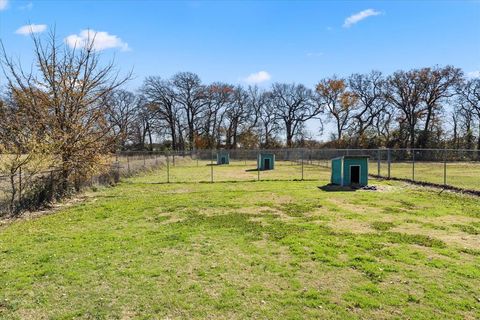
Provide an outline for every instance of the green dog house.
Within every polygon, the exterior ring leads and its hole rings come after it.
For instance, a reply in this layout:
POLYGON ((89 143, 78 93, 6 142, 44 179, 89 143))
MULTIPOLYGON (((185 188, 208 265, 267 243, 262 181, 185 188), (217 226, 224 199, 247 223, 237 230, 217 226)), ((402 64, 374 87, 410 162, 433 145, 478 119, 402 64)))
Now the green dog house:
POLYGON ((261 153, 258 155, 257 162, 257 169, 260 170, 272 170, 274 169, 275 161, 275 154, 271 153, 261 153))
POLYGON ((368 156, 343 156, 332 159, 331 166, 331 183, 334 184, 344 186, 364 186, 368 185, 368 156))
POLYGON ((227 152, 218 152, 217 155, 217 165, 220 165, 229 164, 229 153, 227 152))

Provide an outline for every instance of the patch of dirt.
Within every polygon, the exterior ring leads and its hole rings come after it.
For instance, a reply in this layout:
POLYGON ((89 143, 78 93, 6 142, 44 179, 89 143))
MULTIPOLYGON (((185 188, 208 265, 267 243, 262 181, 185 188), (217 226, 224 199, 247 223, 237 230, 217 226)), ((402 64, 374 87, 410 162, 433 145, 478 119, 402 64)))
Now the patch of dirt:
POLYGON ((93 193, 85 193, 83 194, 79 194, 74 197, 70 198, 66 198, 59 202, 53 203, 41 210, 33 211, 27 211, 15 216, 0 217, 0 229, 5 226, 16 221, 23 220, 29 220, 36 219, 40 217, 53 214, 57 212, 71 207, 79 203, 84 203, 88 201, 90 202, 94 202, 98 200, 93 193))
POLYGON ((376 213, 381 213, 382 209, 380 208, 369 206, 354 204, 348 202, 343 199, 333 198, 329 198, 328 201, 336 205, 340 210, 340 212, 345 213, 369 214, 376 213), (346 209, 343 212, 342 209, 346 209), (347 211, 349 212, 344 212, 347 211))
POLYGON ((314 262, 303 262, 301 268, 302 272, 298 274, 298 279, 302 282, 305 287, 312 287, 320 291, 328 291, 330 292, 329 296, 333 303, 342 304, 344 301, 342 296, 350 290, 352 286, 365 280, 364 276, 357 270, 350 268, 345 268, 340 271, 338 270, 331 271, 325 270, 316 270, 319 268, 319 264, 314 262))
MULTIPOLYGON (((326 223, 326 225, 336 231, 341 232, 347 232, 355 234, 362 234, 376 232, 373 228, 372 229, 369 223, 368 223, 353 219, 348 219, 337 216, 334 220, 326 223)), ((325 222, 319 221, 317 222, 325 225, 325 222)))
POLYGON ((391 229, 392 232, 397 232, 411 234, 413 235, 418 234, 429 236, 435 238, 444 242, 448 245, 465 248, 472 249, 478 249, 480 245, 480 235, 472 235, 461 232, 455 231, 440 230, 428 229, 423 228, 419 225, 415 224, 402 224, 404 225, 397 226, 391 229))

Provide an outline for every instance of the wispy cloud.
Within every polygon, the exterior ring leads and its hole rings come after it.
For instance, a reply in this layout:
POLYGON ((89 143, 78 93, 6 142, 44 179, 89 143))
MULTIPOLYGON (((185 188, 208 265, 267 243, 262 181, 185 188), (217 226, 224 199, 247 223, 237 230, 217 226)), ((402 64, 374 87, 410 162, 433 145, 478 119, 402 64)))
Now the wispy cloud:
POLYGON ((8 4, 8 0, 0 0, 0 11, 5 10, 7 8, 8 4))
POLYGON ((247 83, 252 84, 258 84, 267 81, 271 79, 271 75, 266 71, 258 71, 260 72, 250 74, 246 78, 242 79, 247 83))
POLYGON ((376 16, 381 14, 381 12, 373 9, 367 9, 360 12, 354 14, 346 18, 344 22, 343 27, 348 28, 361 21, 367 18, 372 16, 376 16))
POLYGON ((24 35, 28 35, 34 33, 39 33, 43 32, 47 29, 47 25, 43 24, 27 24, 29 25, 25 25, 19 28, 14 32, 17 34, 24 35))
POLYGON ((308 57, 318 57, 323 56, 323 52, 307 52, 306 55, 308 57))
POLYGON ((22 6, 18 7, 18 9, 23 10, 31 10, 33 7, 33 2, 28 2, 27 4, 22 6))
POLYGON ((90 29, 85 29, 78 34, 74 34, 70 35, 65 38, 65 42, 71 47, 83 48, 84 47, 93 41, 93 48, 98 51, 113 48, 118 48, 122 51, 129 51, 130 49, 128 43, 124 42, 121 38, 115 35, 112 35, 107 32, 101 31, 97 31, 90 29))
POLYGON ((468 72, 467 75, 468 78, 480 78, 480 70, 475 70, 477 71, 468 72))

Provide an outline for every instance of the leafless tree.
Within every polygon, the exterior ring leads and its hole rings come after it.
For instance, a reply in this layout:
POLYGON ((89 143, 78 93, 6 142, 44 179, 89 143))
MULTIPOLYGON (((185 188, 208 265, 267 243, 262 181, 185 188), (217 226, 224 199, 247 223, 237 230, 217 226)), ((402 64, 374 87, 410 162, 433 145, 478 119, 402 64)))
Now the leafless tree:
POLYGON ((458 88, 457 91, 460 96, 462 108, 465 118, 470 125, 473 116, 476 116, 478 121, 478 130, 477 149, 480 150, 480 78, 471 79, 458 88))
POLYGON ((207 93, 208 97, 203 118, 203 132, 207 140, 207 147, 209 148, 220 147, 221 141, 222 125, 224 120, 226 107, 232 102, 234 91, 233 86, 225 83, 213 83, 207 87, 207 93))
POLYGON ((368 74, 354 74, 349 77, 348 84, 350 89, 357 99, 357 107, 353 115, 352 134, 355 140, 355 144, 358 145, 359 141, 364 136, 366 131, 373 126, 375 122, 379 122, 379 116, 386 111, 385 110, 387 104, 384 98, 384 93, 385 81, 380 71, 373 71, 368 74))
POLYGON ((138 103, 136 95, 126 90, 115 90, 105 98, 106 112, 106 116, 107 120, 110 124, 110 126, 117 141, 117 148, 121 150, 126 150, 127 146, 127 141, 132 137, 133 131, 133 125, 137 115, 137 109, 138 103))
POLYGON ((224 122, 226 137, 226 144, 228 148, 237 148, 238 138, 241 132, 241 129, 244 124, 248 123, 252 113, 250 97, 248 91, 241 87, 237 85, 232 92, 231 101, 228 105, 225 110, 224 122))
POLYGON ((271 91, 262 93, 262 103, 260 104, 259 115, 259 124, 261 128, 261 135, 263 138, 263 147, 267 148, 271 148, 271 143, 277 133, 280 131, 281 127, 279 124, 275 111, 276 106, 274 97, 271 91))
POLYGON ((168 129, 172 145, 173 150, 178 150, 178 122, 180 119, 181 111, 178 104, 176 102, 176 97, 170 81, 164 80, 159 77, 147 77, 143 85, 141 90, 150 107, 150 111, 154 113, 160 121, 165 123, 168 129))
POLYGON ((175 94, 175 101, 181 105, 185 112, 186 122, 188 129, 188 137, 189 147, 191 150, 195 147, 194 143, 197 129, 199 122, 199 118, 201 115, 207 102, 206 97, 207 98, 205 86, 203 86, 198 75, 188 72, 181 72, 174 75, 172 79, 172 82, 174 86, 175 94))
POLYGON ((283 125, 286 135, 286 143, 288 147, 292 147, 294 138, 303 124, 309 120, 317 117, 322 111, 321 104, 316 101, 311 90, 300 84, 289 84, 275 83, 272 87, 272 94, 276 108, 274 112, 276 117, 283 125))
POLYGON ((343 137, 343 133, 352 125, 352 117, 353 117, 357 100, 356 96, 348 90, 345 79, 339 79, 334 76, 334 77, 321 80, 316 86, 316 90, 319 96, 320 101, 325 107, 328 112, 328 116, 334 119, 336 127, 336 134, 335 138, 339 141, 341 141, 343 137))
POLYGON ((400 112, 401 116, 398 122, 405 124, 408 134, 408 138, 403 143, 403 147, 409 146, 414 149, 415 145, 415 138, 416 130, 425 113, 425 108, 422 102, 422 97, 424 90, 424 84, 421 80, 418 70, 412 70, 408 71, 398 71, 388 78, 386 96, 387 100, 400 112))
POLYGON ((455 95, 457 89, 463 81, 463 73, 460 69, 449 66, 441 68, 437 67, 431 68, 423 68, 418 71, 419 76, 418 81, 420 81, 423 90, 421 95, 423 103, 425 104, 425 118, 423 122, 423 129, 420 134, 417 145, 422 148, 424 148, 431 144, 429 143, 430 135, 432 132, 432 124, 435 123, 443 108, 443 103, 449 98, 455 95))
POLYGON ((104 155, 113 149, 114 141, 111 136, 111 129, 106 119, 106 113, 105 98, 129 79, 131 74, 120 76, 113 61, 105 64, 100 60, 100 56, 94 45, 95 37, 87 41, 84 46, 71 49, 64 43, 57 43, 55 35, 52 31, 46 40, 33 34, 34 53, 36 70, 27 72, 23 68, 7 55, 2 44, 2 49, 1 63, 7 82, 8 89, 18 100, 23 109, 23 114, 32 120, 27 124, 35 130, 40 127, 44 133, 44 139, 49 145, 49 149, 58 161, 62 172, 64 190, 68 189, 68 185, 71 175, 75 172, 82 176, 88 175, 99 168, 98 164, 103 161, 104 155))

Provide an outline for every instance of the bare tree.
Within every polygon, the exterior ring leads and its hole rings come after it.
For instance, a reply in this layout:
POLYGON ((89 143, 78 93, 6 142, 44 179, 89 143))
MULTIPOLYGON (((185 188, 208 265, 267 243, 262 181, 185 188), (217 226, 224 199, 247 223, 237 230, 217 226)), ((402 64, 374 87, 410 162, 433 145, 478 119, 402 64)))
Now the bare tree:
POLYGON ((387 100, 396 108, 397 108, 401 115, 400 123, 405 124, 408 132, 408 137, 404 142, 402 147, 406 147, 408 144, 411 148, 415 148, 415 138, 416 130, 425 113, 425 108, 422 102, 422 97, 424 90, 424 84, 421 80, 418 70, 412 70, 408 71, 398 71, 388 78, 387 82, 388 86, 386 93, 387 100))
POLYGON ((336 134, 335 138, 339 141, 343 139, 343 134, 350 126, 357 100, 357 97, 351 92, 347 90, 346 81, 343 79, 338 79, 336 76, 331 78, 324 79, 317 84, 316 89, 320 100, 328 112, 329 117, 334 119, 336 126, 336 134))
POLYGON ((264 92, 262 95, 262 103, 260 104, 259 115, 259 120, 261 128, 263 139, 263 147, 268 148, 272 146, 271 144, 276 134, 280 131, 281 127, 278 122, 278 119, 275 113, 276 106, 274 98, 272 92, 264 92))
POLYGON ((121 150, 126 150, 127 146, 127 142, 131 137, 133 133, 133 124, 136 118, 138 102, 135 94, 125 90, 115 90, 105 98, 105 102, 107 115, 107 120, 110 124, 110 126, 117 141, 117 148, 121 150))
POLYGON ((173 76, 172 81, 175 91, 175 101, 181 105, 185 112, 186 119, 188 130, 188 135, 189 147, 191 150, 195 147, 194 142, 198 124, 199 123, 198 119, 203 111, 206 104, 206 93, 205 88, 201 83, 199 76, 193 73, 187 72, 180 72, 173 76))
POLYGON ((478 121, 478 130, 477 149, 480 150, 480 78, 475 78, 477 79, 472 79, 466 82, 461 86, 457 90, 457 91, 461 98, 462 102, 462 109, 465 114, 467 119, 471 119, 475 115, 478 121))
POLYGON ((222 83, 213 83, 207 87, 207 93, 208 97, 203 118, 204 134, 208 142, 207 147, 210 148, 219 147, 221 143, 221 129, 225 115, 225 111, 227 107, 232 101, 234 90, 233 86, 222 83))
POLYGON ((286 135, 286 143, 288 147, 293 147, 293 139, 299 131, 299 130, 305 122, 318 116, 322 111, 321 105, 314 99, 312 91, 301 84, 287 84, 275 83, 272 87, 272 95, 276 105, 275 114, 277 119, 282 122, 286 135))
POLYGON ((18 64, 8 57, 2 44, 3 53, 1 62, 7 82, 8 89, 18 100, 24 110, 23 114, 31 119, 27 125, 33 128, 41 128, 44 133, 44 138, 50 146, 50 150, 58 162, 62 172, 64 190, 68 189, 68 183, 73 173, 77 172, 81 177, 99 169, 98 163, 103 161, 105 154, 111 151, 115 141, 111 136, 111 129, 106 119, 106 107, 104 103, 106 97, 130 78, 130 74, 120 78, 113 62, 104 64, 100 60, 100 56, 94 48, 95 38, 90 39, 80 48, 69 49, 66 44, 57 42, 53 31, 45 42, 38 36, 33 35, 34 51, 36 71, 27 72, 18 64))
POLYGON ((168 128, 173 150, 178 150, 178 122, 180 117, 181 111, 176 101, 175 93, 173 89, 170 81, 163 80, 159 77, 147 77, 141 90, 143 94, 148 102, 151 111, 158 117, 160 121, 164 122, 168 128))
POLYGON ((384 90, 385 82, 381 72, 377 71, 373 71, 368 74, 354 74, 349 77, 348 82, 350 89, 357 99, 357 107, 353 116, 353 135, 356 141, 355 144, 358 145, 358 143, 364 136, 366 131, 374 125, 375 121, 379 121, 378 117, 384 112, 387 104, 384 98, 384 90))
POLYGON ((423 125, 423 129, 420 134, 417 145, 423 148, 433 144, 429 141, 431 132, 433 132, 432 125, 437 120, 439 115, 442 110, 444 102, 455 94, 457 89, 463 81, 463 73, 460 69, 449 66, 442 68, 437 67, 431 68, 423 68, 418 71, 419 77, 418 81, 421 81, 423 89, 422 92, 422 100, 425 105, 425 119, 423 125))
POLYGON ((226 144, 228 148, 236 148, 237 146, 238 138, 241 132, 242 125, 248 122, 252 112, 249 93, 243 87, 237 86, 233 91, 231 99, 231 103, 226 107, 224 120, 225 124, 226 140, 226 144))

